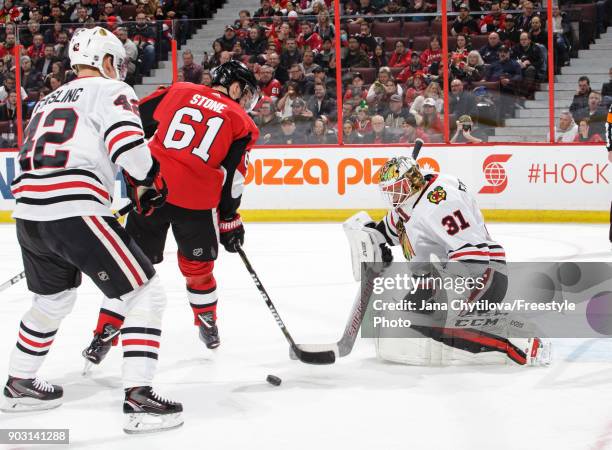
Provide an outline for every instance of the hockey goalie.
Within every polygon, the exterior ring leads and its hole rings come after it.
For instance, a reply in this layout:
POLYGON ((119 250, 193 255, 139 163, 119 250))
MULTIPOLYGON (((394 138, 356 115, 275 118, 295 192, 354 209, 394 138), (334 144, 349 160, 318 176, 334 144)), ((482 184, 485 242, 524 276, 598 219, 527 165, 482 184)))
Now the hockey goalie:
MULTIPOLYGON (((440 173, 422 171, 413 158, 401 156, 389 160, 380 171, 380 189, 392 207, 378 224, 362 211, 345 222, 344 229, 350 243, 353 271, 356 279, 362 278, 362 263, 369 262, 382 269, 374 274, 380 274, 394 260, 390 246, 400 246, 404 257, 411 264, 405 264, 414 279, 428 280, 432 275, 445 277, 458 281, 468 276, 479 277, 483 282, 464 293, 465 302, 475 302, 481 299, 496 302, 503 301, 508 285, 504 248, 490 237, 474 198, 458 178, 440 173)), ((423 308, 410 316, 414 319, 410 331, 420 338, 374 336, 378 359, 413 365, 515 364, 522 365, 548 365, 550 361, 550 341, 535 337, 535 328, 527 326, 531 333, 521 334, 512 329, 516 321, 503 319, 490 329, 463 327, 456 327, 456 318, 465 312, 447 310, 441 322, 431 320, 432 315, 423 308)), ((420 305, 429 305, 442 302, 449 298, 446 291, 424 282, 418 289, 411 290, 404 299, 420 305)), ((390 317, 397 317, 398 312, 382 311, 390 317)))

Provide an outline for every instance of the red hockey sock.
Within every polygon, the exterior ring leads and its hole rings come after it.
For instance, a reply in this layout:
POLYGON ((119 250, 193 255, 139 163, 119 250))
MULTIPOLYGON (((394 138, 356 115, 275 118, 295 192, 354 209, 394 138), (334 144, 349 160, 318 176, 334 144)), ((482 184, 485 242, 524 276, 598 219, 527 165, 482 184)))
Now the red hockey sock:
MULTIPOLYGON (((124 317, 117 313, 103 308, 101 308, 98 319, 97 325, 94 331, 94 335, 103 333, 104 326, 107 324, 110 324, 117 329, 121 329, 124 321, 124 317)), ((119 334, 112 339, 112 346, 117 346, 119 338, 119 334)))

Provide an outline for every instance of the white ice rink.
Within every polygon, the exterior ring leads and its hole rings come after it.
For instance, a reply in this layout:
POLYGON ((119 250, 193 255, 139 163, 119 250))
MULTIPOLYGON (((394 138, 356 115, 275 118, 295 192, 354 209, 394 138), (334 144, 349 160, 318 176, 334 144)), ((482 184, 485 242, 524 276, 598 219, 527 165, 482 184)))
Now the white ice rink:
MULTIPOLYGON (((0 428, 70 428, 71 448, 112 449, 292 450, 483 449, 612 449, 612 340, 555 340, 553 346, 555 360, 550 368, 495 367, 427 368, 390 364, 377 361, 372 343, 359 339, 353 353, 330 366, 310 366, 289 359, 287 344, 237 255, 222 252, 215 271, 220 293, 219 320, 222 345, 216 352, 208 351, 198 339, 184 291, 184 282, 176 266, 175 245, 170 239, 163 262, 158 268, 168 295, 156 385, 161 394, 184 403, 185 426, 175 431, 144 436, 128 436, 122 432, 121 350, 116 347, 90 378, 82 378, 82 349, 90 342, 101 298, 90 281, 84 280, 74 312, 64 321, 40 375, 65 387, 65 403, 58 410, 24 415, 0 413, 0 428), (284 380, 279 388, 265 383, 266 374, 275 374, 284 380)), ((357 287, 351 276, 347 242, 339 224, 248 224, 245 249, 297 343, 333 343, 341 336, 357 287)), ((491 224, 489 228, 493 237, 505 246, 510 261, 612 260, 606 225, 491 224)), ((14 346, 19 320, 31 301, 23 281, 0 294, 0 377, 6 374, 9 354, 14 346)), ((0 225, 0 283, 22 270, 13 225, 0 225)))

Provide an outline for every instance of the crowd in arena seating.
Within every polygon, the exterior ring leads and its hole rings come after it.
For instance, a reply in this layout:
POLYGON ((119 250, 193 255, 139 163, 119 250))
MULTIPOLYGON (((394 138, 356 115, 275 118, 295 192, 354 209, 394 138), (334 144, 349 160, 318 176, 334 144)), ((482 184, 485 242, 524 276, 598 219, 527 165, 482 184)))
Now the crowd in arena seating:
MULTIPOLYGON (((341 29, 335 30, 333 0, 263 0, 256 11, 241 10, 200 60, 189 48, 182 48, 179 80, 211 85, 211 70, 229 59, 241 60, 255 72, 263 95, 252 116, 261 130, 259 144, 337 144, 338 113, 341 109, 344 144, 376 143, 411 143, 418 137, 430 142, 444 141, 444 76, 448 74, 449 139, 454 143, 477 143, 489 140, 493 127, 500 126, 528 101, 548 76, 548 34, 545 8, 529 0, 449 0, 448 29, 448 68, 443 67, 441 17, 433 0, 340 0, 341 29), (336 38, 340 39, 341 80, 336 77, 336 38)), ((16 112, 13 46, 18 42, 25 47, 19 58, 25 119, 38 99, 75 77, 68 63, 68 43, 74 29, 99 24, 112 30, 124 44, 128 58, 128 83, 137 84, 168 54, 172 37, 182 45, 198 25, 190 20, 209 17, 225 0, 113 0, 106 2, 98 0, 0 0, 0 114, 0 146, 10 145, 1 138, 11 135, 16 112)), ((568 112, 559 119, 559 136, 575 128, 573 140, 600 135, 600 112, 612 95, 610 84, 599 92, 579 90, 568 112)), ((588 44, 597 33, 604 31, 608 21, 598 8, 585 38, 577 42, 563 3, 552 7, 555 72, 568 63, 580 45, 588 44)))
POLYGON ((124 44, 128 58, 128 81, 131 85, 137 83, 153 69, 159 60, 166 59, 172 36, 184 43, 197 26, 198 22, 187 22, 187 18, 205 18, 211 16, 211 11, 220 5, 223 1, 208 0, 193 2, 185 0, 114 0, 105 2, 97 0, 5 0, 0 2, 0 134, 0 147, 15 146, 16 108, 15 77, 16 66, 20 68, 21 90, 23 118, 28 119, 34 106, 39 99, 76 77, 69 65, 68 44, 75 29, 100 25, 114 32, 124 44), (22 52, 15 61, 14 48, 16 44, 22 45, 22 52))

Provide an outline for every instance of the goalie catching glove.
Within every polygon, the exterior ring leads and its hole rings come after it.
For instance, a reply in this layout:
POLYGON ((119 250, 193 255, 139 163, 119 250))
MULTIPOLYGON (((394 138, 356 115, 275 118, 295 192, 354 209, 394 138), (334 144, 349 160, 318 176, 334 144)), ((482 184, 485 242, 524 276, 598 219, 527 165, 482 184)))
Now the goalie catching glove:
POLYGON ((233 253, 237 252, 239 247, 243 246, 245 233, 241 217, 238 213, 232 218, 220 221, 220 242, 228 252, 233 253))
POLYGON ((126 184, 127 190, 127 194, 131 201, 137 213, 147 216, 151 214, 153 210, 162 206, 166 200, 168 192, 166 183, 161 175, 159 162, 154 157, 152 166, 144 180, 137 180, 124 170, 123 174, 126 184))

